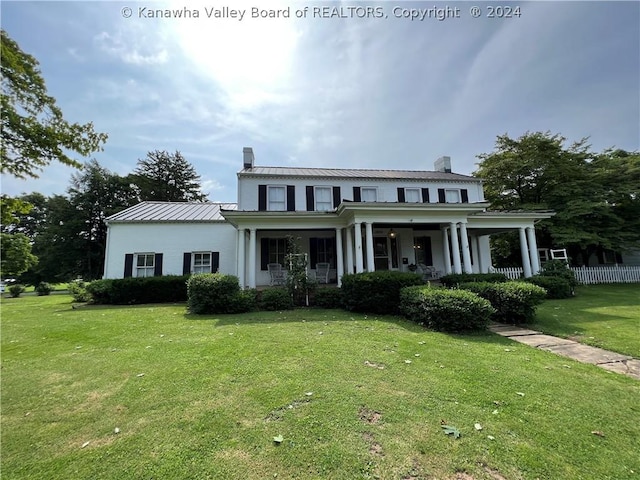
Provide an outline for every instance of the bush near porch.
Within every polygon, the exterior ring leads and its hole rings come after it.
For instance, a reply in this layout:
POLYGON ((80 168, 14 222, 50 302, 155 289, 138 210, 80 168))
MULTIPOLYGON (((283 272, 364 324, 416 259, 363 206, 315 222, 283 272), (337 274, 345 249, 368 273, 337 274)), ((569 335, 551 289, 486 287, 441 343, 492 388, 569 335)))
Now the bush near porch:
POLYGON ((354 274, 347 274, 342 277, 342 288, 345 309, 352 311, 385 314, 399 314, 400 292, 402 288, 410 286, 423 285, 422 277, 413 273, 390 271, 377 271, 354 274))
POLYGON ((449 274, 441 277, 440 281, 443 286, 450 288, 454 288, 463 283, 478 282, 501 283, 507 282, 508 280, 507 276, 501 273, 462 273, 458 274, 449 274))
POLYGON ((103 304, 129 305, 134 304, 183 302, 187 300, 187 287, 186 282, 189 276, 171 276, 167 276, 96 280, 86 286, 86 290, 90 293, 94 303, 103 304))

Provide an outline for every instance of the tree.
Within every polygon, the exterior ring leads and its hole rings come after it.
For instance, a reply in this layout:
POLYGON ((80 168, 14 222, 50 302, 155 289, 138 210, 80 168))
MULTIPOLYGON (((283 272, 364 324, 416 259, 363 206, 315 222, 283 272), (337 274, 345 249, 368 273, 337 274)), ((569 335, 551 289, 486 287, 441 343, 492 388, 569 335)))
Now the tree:
POLYGON ((1 262, 1 275, 4 277, 11 277, 19 275, 26 271, 37 263, 38 258, 31 253, 31 245, 28 237, 23 234, 10 234, 0 233, 0 240, 1 262))
POLYGON ((54 98, 48 95, 45 83, 35 58, 21 50, 19 45, 2 29, 0 46, 2 82, 1 109, 2 131, 1 161, 0 172, 7 173, 19 178, 37 178, 37 172, 55 160, 67 165, 79 167, 80 163, 67 155, 68 150, 86 156, 99 150, 108 137, 103 133, 95 133, 92 123, 80 124, 66 121, 54 98))
POLYGON ((146 159, 139 159, 133 174, 135 183, 139 189, 139 200, 144 201, 171 201, 175 202, 196 201, 205 201, 207 196, 200 191, 200 177, 196 172, 194 167, 177 151, 173 154, 163 151, 156 150, 148 153, 146 159))

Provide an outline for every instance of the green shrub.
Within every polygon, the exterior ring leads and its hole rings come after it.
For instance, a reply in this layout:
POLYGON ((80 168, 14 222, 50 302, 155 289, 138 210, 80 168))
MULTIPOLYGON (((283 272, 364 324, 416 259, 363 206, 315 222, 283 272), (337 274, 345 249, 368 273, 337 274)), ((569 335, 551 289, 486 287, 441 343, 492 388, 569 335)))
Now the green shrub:
POLYGON ((8 290, 12 298, 17 298, 25 291, 25 287, 23 285, 19 284, 15 284, 8 287, 8 290))
POLYGON ((517 281, 502 283, 490 283, 486 282, 466 283, 460 285, 461 289, 468 290, 488 300, 496 311, 492 317, 497 321, 515 324, 528 323, 534 319, 537 306, 543 301, 546 295, 546 290, 536 285, 529 283, 517 281))
POLYGON ((500 283, 508 282, 506 275, 499 273, 462 273, 460 274, 449 274, 441 277, 440 281, 443 286, 450 288, 454 288, 463 283, 477 282, 500 283))
POLYGON ((579 283, 575 276, 574 272, 568 268, 567 264, 563 260, 553 259, 555 260, 550 260, 544 263, 540 272, 539 273, 540 276, 549 277, 556 277, 563 278, 569 282, 571 289, 571 295, 575 295, 575 287, 579 285, 579 283))
POLYGON ((551 299, 562 299, 571 297, 573 289, 569 281, 565 278, 558 276, 548 276, 536 275, 529 278, 522 280, 537 285, 545 289, 547 292, 546 298, 551 299))
POLYGON ((187 283, 188 301, 188 308, 191 313, 199 314, 220 313, 239 313, 236 309, 243 300, 237 299, 240 295, 240 288, 238 278, 234 276, 218 273, 213 274, 197 274, 190 277, 187 283))
POLYGON ((315 293, 313 300, 313 304, 315 307, 322 308, 334 309, 343 308, 344 304, 343 293, 341 289, 328 287, 329 288, 319 288, 315 293))
POLYGON ((423 286, 415 286, 402 289, 400 293, 400 308, 402 312, 408 319, 424 325, 429 328, 442 331, 457 332, 480 330, 486 328, 491 316, 495 311, 488 300, 482 298, 471 292, 463 290, 451 290, 439 288, 431 288, 423 286))
POLYGON ((91 299, 91 295, 87 289, 87 284, 82 280, 75 280, 68 283, 68 290, 72 297, 74 302, 89 302, 91 299))
POLYGON ((241 290, 235 295, 230 298, 228 306, 228 313, 243 313, 256 310, 257 306, 257 290, 253 289, 247 289, 245 290, 241 290))
POLYGON ((36 292, 38 296, 43 296, 50 295, 50 294, 53 289, 51 285, 47 282, 40 282, 35 288, 35 292, 36 292))
POLYGON ((294 305, 291 295, 286 288, 280 288, 276 287, 261 291, 261 297, 259 305, 261 310, 275 311, 292 309, 294 305))
POLYGON ((92 298, 94 303, 103 304, 116 304, 120 305, 154 303, 168 303, 183 302, 187 300, 187 287, 186 282, 189 276, 169 276, 145 277, 133 277, 121 279, 106 279, 93 281, 86 287, 92 298))
POLYGON ((345 309, 353 311, 386 314, 394 314, 399 313, 400 295, 400 290, 405 287, 419 285, 424 285, 422 277, 413 273, 390 271, 378 271, 355 274, 347 274, 342 277, 342 287, 345 309))

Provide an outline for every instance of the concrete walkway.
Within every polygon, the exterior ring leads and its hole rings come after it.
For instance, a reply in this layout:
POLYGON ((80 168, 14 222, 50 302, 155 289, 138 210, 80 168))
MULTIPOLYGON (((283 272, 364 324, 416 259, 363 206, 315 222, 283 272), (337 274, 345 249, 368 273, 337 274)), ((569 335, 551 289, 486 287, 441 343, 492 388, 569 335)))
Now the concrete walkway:
POLYGON ((493 324, 488 328, 493 332, 510 339, 530 346, 555 353, 585 363, 589 363, 614 372, 625 374, 640 381, 640 360, 629 356, 586 345, 570 340, 543 334, 540 332, 520 327, 501 324, 493 324))

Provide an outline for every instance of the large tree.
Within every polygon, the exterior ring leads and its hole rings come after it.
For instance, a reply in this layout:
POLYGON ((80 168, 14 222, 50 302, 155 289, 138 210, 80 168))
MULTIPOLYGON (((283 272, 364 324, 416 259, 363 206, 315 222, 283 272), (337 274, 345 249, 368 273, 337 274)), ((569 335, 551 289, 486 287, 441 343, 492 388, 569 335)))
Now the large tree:
POLYGON ((16 276, 26 271, 37 263, 37 257, 31 253, 31 245, 28 237, 23 234, 10 234, 0 233, 1 270, 3 277, 11 277, 16 276))
POLYGON ((146 159, 139 159, 136 168, 133 173, 134 182, 139 189, 139 197, 141 201, 171 201, 175 202, 196 201, 205 201, 207 196, 200 191, 200 176, 196 173, 195 169, 182 155, 179 151, 171 154, 166 151, 156 151, 148 152, 146 159))

